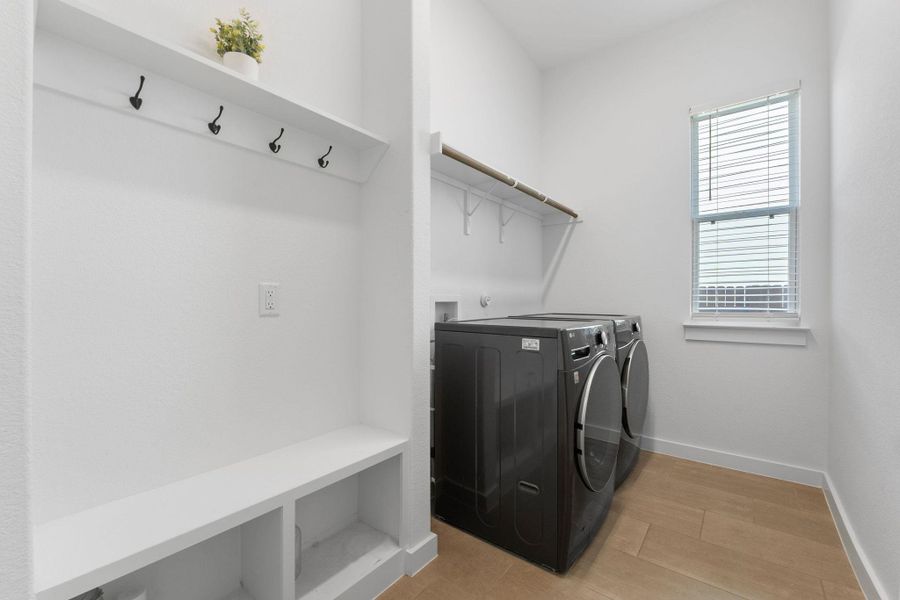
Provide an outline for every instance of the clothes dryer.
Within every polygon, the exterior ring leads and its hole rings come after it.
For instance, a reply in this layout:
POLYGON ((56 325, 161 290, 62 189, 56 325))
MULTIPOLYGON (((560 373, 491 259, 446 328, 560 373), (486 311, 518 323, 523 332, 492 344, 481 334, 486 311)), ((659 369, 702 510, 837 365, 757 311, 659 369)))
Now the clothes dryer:
POLYGON ((490 319, 435 324, 435 516, 498 546, 555 571, 566 571, 585 549, 602 524, 612 503, 621 426, 621 394, 613 323, 514 319, 490 319))
POLYGON ((622 436, 617 463, 617 485, 625 481, 637 462, 639 456, 649 395, 649 363, 640 316, 604 313, 578 313, 553 312, 512 317, 525 320, 544 319, 554 322, 561 321, 582 322, 586 320, 611 321, 615 324, 617 349, 616 355, 621 377, 623 411, 622 436))

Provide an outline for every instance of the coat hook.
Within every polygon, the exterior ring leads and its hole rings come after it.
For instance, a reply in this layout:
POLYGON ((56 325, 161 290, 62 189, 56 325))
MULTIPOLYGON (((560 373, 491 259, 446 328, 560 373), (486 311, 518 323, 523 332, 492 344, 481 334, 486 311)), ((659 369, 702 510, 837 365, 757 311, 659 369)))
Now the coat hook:
POLYGON ((318 163, 321 168, 327 168, 330 163, 330 161, 324 159, 331 153, 333 146, 330 145, 328 151, 322 156, 318 159, 318 163))
POLYGON ((277 153, 281 150, 281 145, 276 143, 282 136, 284 132, 284 128, 281 128, 280 133, 273 141, 269 143, 269 148, 273 153, 277 153))
POLYGON ((221 127, 222 126, 217 124, 217 122, 222 115, 224 107, 220 104, 218 116, 211 122, 207 124, 210 132, 217 136, 220 131, 221 127))
POLYGON ((139 97, 143 87, 145 80, 145 76, 141 75, 140 78, 140 84, 138 89, 134 96, 130 96, 129 100, 131 104, 135 110, 140 110, 142 103, 142 99, 139 97))

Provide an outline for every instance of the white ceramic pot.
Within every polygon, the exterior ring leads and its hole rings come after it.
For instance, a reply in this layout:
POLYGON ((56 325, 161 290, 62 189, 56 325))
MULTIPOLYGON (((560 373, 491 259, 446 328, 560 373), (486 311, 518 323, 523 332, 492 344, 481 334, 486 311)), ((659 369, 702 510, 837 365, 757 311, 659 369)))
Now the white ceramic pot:
POLYGON ((255 59, 243 53, 237 52, 226 52, 222 57, 224 66, 237 72, 251 80, 258 80, 259 70, 259 65, 255 59))

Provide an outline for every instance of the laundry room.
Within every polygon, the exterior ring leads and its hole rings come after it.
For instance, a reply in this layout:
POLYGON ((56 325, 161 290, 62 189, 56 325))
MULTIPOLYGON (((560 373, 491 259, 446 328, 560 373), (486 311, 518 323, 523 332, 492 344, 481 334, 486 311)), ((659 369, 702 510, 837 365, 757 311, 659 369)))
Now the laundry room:
POLYGON ((898 251, 900 9, 894 0, 653 0, 632 3, 573 0, 271 0, 257 1, 16 0, 0 7, 0 458, 0 600, 593 599, 597 600, 740 599, 900 600, 900 372, 889 359, 900 354, 898 251))

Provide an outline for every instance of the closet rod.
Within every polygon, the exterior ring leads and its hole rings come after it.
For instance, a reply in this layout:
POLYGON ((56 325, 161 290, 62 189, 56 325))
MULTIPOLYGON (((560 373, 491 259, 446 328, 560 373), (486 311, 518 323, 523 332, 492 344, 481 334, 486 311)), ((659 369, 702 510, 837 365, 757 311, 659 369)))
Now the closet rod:
POLYGON ((554 200, 532 187, 522 183, 502 172, 471 157, 445 144, 441 144, 441 153, 446 156, 499 181, 532 197, 539 201, 576 219, 578 218, 578 214, 568 207, 554 200))

